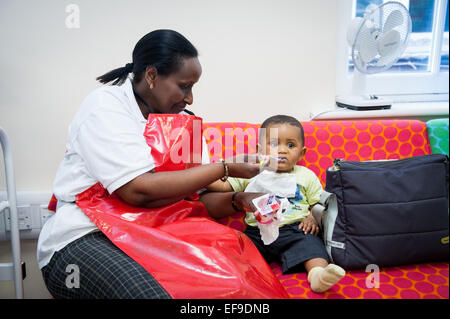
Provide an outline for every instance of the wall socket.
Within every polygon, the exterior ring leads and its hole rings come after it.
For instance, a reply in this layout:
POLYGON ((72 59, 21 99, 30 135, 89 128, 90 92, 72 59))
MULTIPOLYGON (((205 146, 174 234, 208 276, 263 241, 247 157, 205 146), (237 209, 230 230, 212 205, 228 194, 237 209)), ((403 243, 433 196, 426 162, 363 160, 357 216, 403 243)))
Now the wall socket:
MULTIPOLYGON (((50 191, 25 191, 21 192, 17 192, 17 205, 19 224, 20 237, 23 239, 34 239, 38 238, 41 228, 53 213, 47 209, 47 206, 52 194, 50 191)), ((11 226, 10 219, 10 212, 9 208, 7 208, 0 213, 0 241, 9 240, 10 238, 10 230, 11 226)), ((6 200, 7 196, 6 192, 0 192, 0 201, 6 200)))
MULTIPOLYGON (((20 230, 32 229, 31 216, 31 206, 17 206, 19 229, 20 230)), ((6 208, 4 213, 5 225, 6 231, 11 231, 10 208, 6 208)))

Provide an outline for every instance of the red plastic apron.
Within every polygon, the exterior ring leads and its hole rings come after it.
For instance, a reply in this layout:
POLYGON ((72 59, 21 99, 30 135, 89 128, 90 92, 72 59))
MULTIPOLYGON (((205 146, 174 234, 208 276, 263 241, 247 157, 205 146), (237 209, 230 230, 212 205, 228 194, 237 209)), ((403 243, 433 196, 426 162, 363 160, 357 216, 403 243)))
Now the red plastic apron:
MULTIPOLYGON (((109 195, 99 182, 76 197, 76 203, 84 212, 113 243, 152 274, 161 285, 173 298, 289 298, 284 289, 251 241, 241 232, 218 223, 210 218, 203 204, 197 200, 183 200, 161 208, 149 209, 131 206, 123 202, 115 195, 109 195)), ((193 165, 199 165, 201 160, 201 119, 195 116, 175 114, 150 114, 144 134, 157 167, 155 171, 181 170, 193 165)))

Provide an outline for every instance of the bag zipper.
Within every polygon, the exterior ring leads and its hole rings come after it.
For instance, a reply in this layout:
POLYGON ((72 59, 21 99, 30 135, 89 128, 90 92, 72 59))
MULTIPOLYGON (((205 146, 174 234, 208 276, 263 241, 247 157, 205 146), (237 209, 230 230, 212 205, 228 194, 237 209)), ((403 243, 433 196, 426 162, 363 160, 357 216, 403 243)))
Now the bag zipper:
MULTIPOLYGON (((333 161, 333 170, 337 170, 341 169, 341 164, 345 163, 357 166, 366 166, 365 162, 366 163, 379 163, 378 167, 390 166, 392 164, 397 163, 403 161, 408 161, 417 159, 415 156, 401 159, 392 159, 378 160, 362 161, 364 162, 356 161, 347 161, 343 159, 335 158, 333 161)), ((441 154, 428 154, 424 156, 435 157, 440 157, 443 155, 441 154)), ((448 157, 446 155, 443 159, 443 163, 444 161, 445 165, 448 161, 448 157)))

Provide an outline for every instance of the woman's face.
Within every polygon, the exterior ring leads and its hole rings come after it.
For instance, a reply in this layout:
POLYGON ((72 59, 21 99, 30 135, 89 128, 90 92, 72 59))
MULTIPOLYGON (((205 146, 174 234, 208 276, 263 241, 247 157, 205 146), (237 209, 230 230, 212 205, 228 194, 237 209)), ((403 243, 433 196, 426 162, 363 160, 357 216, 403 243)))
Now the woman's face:
POLYGON ((153 83, 153 89, 151 89, 152 101, 151 106, 160 113, 174 114, 179 113, 185 109, 186 105, 191 105, 193 102, 193 95, 192 90, 193 86, 199 79, 202 73, 202 69, 198 58, 184 58, 182 61, 182 67, 177 71, 167 76, 155 75, 153 83))

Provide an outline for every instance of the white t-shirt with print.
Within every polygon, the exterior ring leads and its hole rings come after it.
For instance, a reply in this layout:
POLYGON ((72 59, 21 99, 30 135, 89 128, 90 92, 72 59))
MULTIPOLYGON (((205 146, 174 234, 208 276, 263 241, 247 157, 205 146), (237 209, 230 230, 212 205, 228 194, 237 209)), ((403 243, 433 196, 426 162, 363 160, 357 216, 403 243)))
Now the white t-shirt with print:
MULTIPOLYGON (((143 116, 134 96, 131 80, 127 79, 122 86, 104 86, 95 90, 84 99, 69 128, 66 144, 66 152, 63 160, 58 168, 53 185, 53 192, 58 200, 57 211, 43 226, 38 240, 37 255, 39 268, 43 268, 49 262, 55 251, 60 250, 71 242, 93 231, 98 231, 97 227, 82 211, 74 202, 75 196, 98 182, 104 186, 110 194, 136 177, 151 170, 155 167, 149 148, 143 135, 147 121, 143 116)), ((204 138, 203 141, 202 164, 209 163, 209 156, 204 138)))

